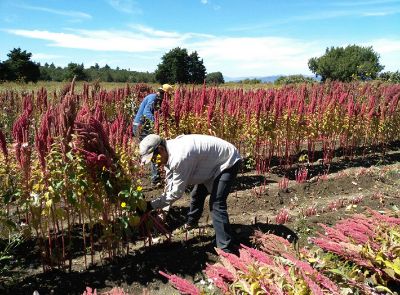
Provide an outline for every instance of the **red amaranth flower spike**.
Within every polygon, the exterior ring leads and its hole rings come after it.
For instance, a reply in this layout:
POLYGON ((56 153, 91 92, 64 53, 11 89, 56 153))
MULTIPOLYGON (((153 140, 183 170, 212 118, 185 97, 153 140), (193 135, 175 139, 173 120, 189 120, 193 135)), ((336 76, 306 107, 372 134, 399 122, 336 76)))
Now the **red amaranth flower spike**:
MULTIPOLYGON (((235 281, 236 278, 234 274, 232 274, 229 270, 224 267, 220 265, 213 265, 207 264, 206 271, 206 272, 209 271, 210 273, 214 273, 226 280, 231 282, 235 281)), ((211 278, 209 275, 207 276, 210 278, 211 278)))
POLYGON ((381 214, 378 212, 370 208, 367 208, 368 212, 370 212, 373 216, 379 220, 389 224, 400 225, 400 218, 397 218, 388 216, 381 214))
POLYGON ((331 294, 340 294, 340 291, 337 285, 333 282, 327 277, 323 275, 319 272, 314 269, 306 262, 300 260, 288 254, 284 254, 284 257, 288 259, 296 265, 303 273, 303 277, 305 278, 306 274, 308 274, 312 276, 316 282, 317 282, 323 286, 331 292, 331 294))
POLYGON ((258 261, 268 265, 272 265, 274 264, 274 260, 264 252, 258 250, 241 244, 241 247, 245 249, 258 261))
POLYGON ((214 285, 218 288, 225 294, 229 292, 229 286, 227 282, 226 284, 225 278, 213 267, 207 267, 205 271, 206 274, 208 278, 212 281, 214 285))
POLYGON ((307 284, 310 289, 311 293, 311 294, 318 295, 324 295, 324 293, 322 289, 309 277, 308 277, 304 271, 301 271, 304 280, 307 284))
POLYGON ((179 277, 175 275, 169 275, 165 272, 159 271, 160 274, 167 278, 168 278, 169 282, 182 294, 189 295, 201 295, 200 291, 197 287, 186 280, 179 277))

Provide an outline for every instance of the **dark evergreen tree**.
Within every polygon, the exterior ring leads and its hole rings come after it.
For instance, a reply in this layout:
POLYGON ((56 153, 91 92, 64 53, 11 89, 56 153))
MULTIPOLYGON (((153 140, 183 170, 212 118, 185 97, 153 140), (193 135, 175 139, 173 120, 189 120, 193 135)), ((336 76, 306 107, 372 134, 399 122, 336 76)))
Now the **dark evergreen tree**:
POLYGON ((40 76, 39 64, 35 63, 31 60, 32 53, 26 52, 28 51, 23 51, 19 48, 15 48, 9 52, 11 53, 7 53, 8 59, 3 63, 5 76, 5 80, 14 81, 18 80, 19 81, 28 82, 33 81, 31 82, 36 82, 39 80, 40 76))
POLYGON ((196 51, 190 54, 189 57, 187 50, 178 47, 171 50, 165 54, 162 58, 162 62, 158 66, 155 72, 155 77, 158 82, 162 84, 167 83, 173 84, 176 83, 203 83, 205 78, 206 73, 206 69, 203 64, 203 60, 199 58, 199 57, 196 51))
POLYGON ((69 63, 67 66, 66 71, 64 77, 65 80, 72 80, 75 76, 77 81, 82 80, 86 80, 86 75, 84 71, 84 66, 83 64, 69 63))
POLYGON ((8 71, 8 69, 5 63, 1 62, 0 63, 0 81, 6 81, 9 74, 8 71))
POLYGON ((182 49, 178 47, 173 49, 167 53, 162 57, 162 63, 158 65, 158 67, 155 73, 156 80, 161 84, 168 83, 172 84, 177 83, 188 83, 189 81, 188 61, 189 57, 186 49, 182 49))
POLYGON ((195 51, 189 55, 188 64, 189 79, 189 83, 196 84, 200 84, 204 82, 206 75, 206 69, 203 63, 203 60, 199 58, 198 53, 195 51))

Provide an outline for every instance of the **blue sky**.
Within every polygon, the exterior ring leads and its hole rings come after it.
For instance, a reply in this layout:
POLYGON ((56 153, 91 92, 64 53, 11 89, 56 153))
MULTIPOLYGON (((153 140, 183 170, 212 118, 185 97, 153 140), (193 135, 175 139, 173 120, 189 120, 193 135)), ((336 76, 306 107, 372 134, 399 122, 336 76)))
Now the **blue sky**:
POLYGON ((84 63, 86 68, 97 63, 101 66, 107 64, 113 68, 117 67, 140 71, 154 71, 165 53, 176 47, 186 48, 189 53, 196 50, 203 60, 208 72, 220 71, 227 77, 261 76, 299 74, 311 74, 307 65, 309 58, 323 55, 327 47, 353 45, 370 46, 380 55, 380 61, 387 71, 400 70, 400 0, 226 0, 46 0, 42 1, 24 0, 0 0, 0 61, 4 61, 11 49, 18 47, 33 53, 32 59, 42 64, 46 62, 65 67, 69 62, 84 63))

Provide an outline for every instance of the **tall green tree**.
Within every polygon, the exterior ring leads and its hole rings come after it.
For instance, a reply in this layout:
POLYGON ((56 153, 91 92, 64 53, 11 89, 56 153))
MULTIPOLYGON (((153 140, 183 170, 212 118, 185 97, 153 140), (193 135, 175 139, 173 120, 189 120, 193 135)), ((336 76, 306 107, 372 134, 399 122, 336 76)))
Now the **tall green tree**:
POLYGON ((17 80, 25 82, 37 82, 40 77, 40 71, 39 69, 40 65, 31 61, 32 53, 30 53, 25 50, 23 51, 19 48, 15 48, 7 54, 8 58, 3 64, 5 76, 5 80, 13 81, 17 80))
POLYGON ((69 63, 67 66, 64 78, 66 80, 72 80, 76 75, 76 79, 77 81, 82 80, 86 80, 86 74, 84 70, 84 65, 82 64, 73 63, 69 63))
POLYGON ((4 81, 7 80, 8 74, 8 69, 4 63, 2 62, 0 62, 0 81, 4 81))
POLYGON ((221 84, 225 83, 223 75, 221 72, 214 72, 207 74, 205 79, 207 84, 221 84))
POLYGON ((165 54, 162 58, 162 62, 158 66, 155 72, 155 77, 158 82, 162 84, 164 83, 168 83, 172 84, 177 83, 203 83, 206 75, 206 69, 203 63, 203 61, 198 55, 196 51, 188 55, 187 49, 182 48, 178 47, 171 50, 165 54))
POLYGON ((379 62, 379 54, 374 51, 371 47, 364 47, 356 45, 350 45, 344 48, 342 47, 335 47, 327 48, 324 55, 320 57, 314 57, 309 60, 308 65, 310 70, 317 75, 320 76, 322 81, 324 81, 328 79, 346 82, 356 79, 361 80, 366 80, 375 79, 384 67, 379 62))
POLYGON ((48 63, 45 63, 44 66, 40 66, 40 79, 38 80, 47 81, 51 81, 52 79, 50 67, 48 63))
POLYGON ((157 69, 155 72, 156 79, 160 84, 167 83, 173 84, 176 83, 188 83, 189 79, 188 64, 188 54, 186 49, 181 49, 180 47, 176 47, 163 55, 161 64, 159 64, 157 69))
POLYGON ((203 59, 200 59, 196 50, 189 55, 188 62, 189 82, 189 83, 196 84, 200 84, 204 82, 206 75, 206 69, 203 63, 203 59))

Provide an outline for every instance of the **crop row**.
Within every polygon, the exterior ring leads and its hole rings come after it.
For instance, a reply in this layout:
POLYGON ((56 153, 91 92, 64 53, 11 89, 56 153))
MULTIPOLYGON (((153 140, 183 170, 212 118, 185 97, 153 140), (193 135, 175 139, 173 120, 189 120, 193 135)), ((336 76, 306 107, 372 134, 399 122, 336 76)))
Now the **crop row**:
MULTIPOLYGON (((26 236, 36 238, 41 250, 44 269, 57 266, 72 269, 73 252, 80 251, 94 260, 94 254, 98 249, 104 256, 111 257, 128 252, 130 243, 140 237, 147 237, 151 234, 150 227, 156 224, 161 232, 165 232, 157 220, 140 219, 136 214, 136 208, 143 205, 141 180, 145 173, 138 164, 137 142, 131 135, 131 123, 134 109, 152 89, 146 85, 139 84, 109 91, 85 85, 80 93, 75 93, 73 82, 58 93, 49 94, 43 88, 36 93, 19 93, 11 90, 0 93, 0 167, 0 227, 2 236, 8 236, 10 232, 23 231, 26 236)), ((329 163, 335 155, 335 150, 341 148, 343 155, 352 155, 355 149, 386 145, 399 139, 400 121, 399 103, 400 85, 327 83, 321 84, 284 87, 279 89, 256 89, 252 90, 179 86, 171 97, 165 97, 160 109, 156 113, 155 131, 169 138, 182 133, 203 133, 219 136, 237 145, 246 158, 252 160, 257 170, 262 174, 268 169, 273 158, 279 159, 281 165, 290 165, 297 161, 298 154, 303 150, 309 161, 313 161, 316 149, 322 149, 324 163, 329 163)))

